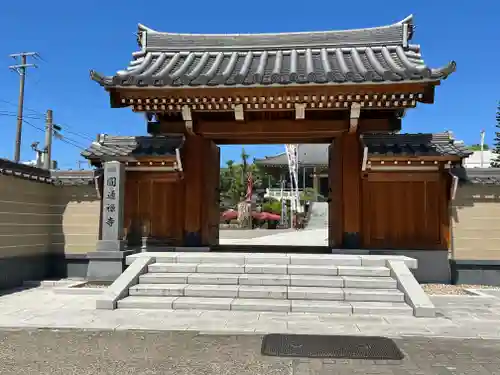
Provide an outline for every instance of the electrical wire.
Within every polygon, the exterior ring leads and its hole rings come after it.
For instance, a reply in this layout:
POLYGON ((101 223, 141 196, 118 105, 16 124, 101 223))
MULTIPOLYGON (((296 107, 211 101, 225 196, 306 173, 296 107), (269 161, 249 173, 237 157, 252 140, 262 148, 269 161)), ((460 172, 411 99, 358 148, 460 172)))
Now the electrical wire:
MULTIPOLYGON (((65 129, 65 131, 78 137, 79 137, 83 138, 87 140, 94 141, 95 139, 96 138, 88 134, 78 131, 68 124, 64 123, 57 123, 55 124, 65 128, 74 129, 72 130, 65 129)), ((26 110, 30 111, 40 116, 38 119, 43 119, 45 118, 45 114, 25 106, 23 108, 26 110)), ((14 103, 3 99, 0 99, 0 103, 1 102, 17 107, 17 104, 14 103)), ((34 116, 35 115, 28 115, 30 116, 34 116)), ((35 119, 35 117, 30 118, 35 119)), ((15 113, 16 115, 17 117, 17 113, 15 113)), ((23 116, 24 117, 27 115, 23 116)))
MULTIPOLYGON (((63 138, 55 137, 55 139, 59 140, 64 143, 68 144, 79 149, 83 151, 84 149, 85 151, 86 147, 78 144, 78 142, 70 138, 65 137, 63 138)), ((42 127, 37 126, 26 120, 23 120, 23 122, 32 127, 44 133, 45 133, 45 129, 41 128, 42 127)))

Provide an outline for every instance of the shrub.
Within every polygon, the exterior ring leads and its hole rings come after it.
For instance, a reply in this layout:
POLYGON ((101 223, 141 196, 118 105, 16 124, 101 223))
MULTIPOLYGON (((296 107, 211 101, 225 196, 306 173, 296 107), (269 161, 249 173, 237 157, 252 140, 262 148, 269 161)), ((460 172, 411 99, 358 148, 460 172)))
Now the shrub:
POLYGON ((281 213, 282 206, 280 201, 276 200, 272 200, 267 202, 262 205, 262 211, 267 212, 268 212, 280 215, 281 213))

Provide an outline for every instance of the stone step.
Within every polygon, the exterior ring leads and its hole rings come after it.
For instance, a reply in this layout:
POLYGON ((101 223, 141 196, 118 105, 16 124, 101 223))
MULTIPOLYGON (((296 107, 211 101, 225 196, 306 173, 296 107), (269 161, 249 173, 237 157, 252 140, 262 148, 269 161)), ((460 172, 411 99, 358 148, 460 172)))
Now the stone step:
POLYGON ((416 259, 398 255, 378 255, 356 254, 341 254, 337 253, 327 254, 312 254, 282 253, 264 252, 266 253, 250 252, 243 252, 223 253, 199 251, 201 248, 196 252, 188 252, 191 248, 177 248, 180 252, 156 252, 140 253, 128 256, 126 262, 129 266, 136 258, 145 256, 152 257, 159 263, 211 263, 234 264, 244 265, 245 264, 310 265, 351 266, 386 266, 388 260, 397 260, 402 261, 411 269, 417 268, 418 263, 416 259))
POLYGON ((192 284, 225 285, 256 285, 279 286, 325 287, 340 288, 389 289, 397 289, 397 281, 390 277, 375 277, 341 276, 305 275, 261 274, 228 274, 206 273, 148 273, 140 276, 139 281, 140 284, 192 284))
POLYGON ((299 313, 313 313, 369 315, 412 315, 414 310, 403 302, 396 303, 384 302, 357 302, 310 300, 306 301, 302 300, 247 299, 239 298, 214 298, 192 297, 176 297, 168 296, 160 297, 150 296, 146 297, 142 296, 130 296, 118 301, 118 308, 131 309, 143 309, 184 310, 188 309, 203 310, 257 311, 258 312, 273 311, 299 313))
POLYGON ((157 263, 148 266, 148 273, 203 273, 230 274, 252 274, 307 275, 346 276, 386 277, 390 277, 390 271, 387 267, 379 266, 339 266, 321 265, 267 264, 248 264, 222 263, 157 263))
POLYGON ((396 289, 370 289, 348 288, 307 287, 299 286, 274 286, 252 285, 227 285, 215 284, 211 285, 203 284, 139 284, 129 288, 129 295, 134 296, 176 296, 197 297, 255 299, 306 300, 356 301, 395 302, 404 302, 404 294, 400 291, 396 289))

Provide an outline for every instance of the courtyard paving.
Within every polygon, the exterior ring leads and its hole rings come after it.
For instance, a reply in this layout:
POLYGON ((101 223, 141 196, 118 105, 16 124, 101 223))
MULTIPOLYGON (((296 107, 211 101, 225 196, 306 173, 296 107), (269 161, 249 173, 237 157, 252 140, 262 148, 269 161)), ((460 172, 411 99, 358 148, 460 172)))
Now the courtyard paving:
POLYGON ((305 246, 328 246, 328 236, 327 229, 307 229, 301 230, 268 230, 264 229, 254 230, 220 230, 220 245, 226 245, 236 244, 241 245, 260 245, 305 246))
POLYGON ((416 318, 409 316, 388 316, 362 315, 350 316, 334 314, 216 311, 172 310, 95 310, 95 296, 56 294, 51 286, 42 286, 34 288, 17 290, 4 293, 0 298, 0 328, 68 328, 98 330, 156 330, 167 331, 174 330, 224 334, 304 333, 309 334, 336 334, 381 335, 391 337, 424 336, 451 338, 467 338, 500 339, 500 298, 493 296, 432 296, 432 300, 438 309, 438 318, 416 318))

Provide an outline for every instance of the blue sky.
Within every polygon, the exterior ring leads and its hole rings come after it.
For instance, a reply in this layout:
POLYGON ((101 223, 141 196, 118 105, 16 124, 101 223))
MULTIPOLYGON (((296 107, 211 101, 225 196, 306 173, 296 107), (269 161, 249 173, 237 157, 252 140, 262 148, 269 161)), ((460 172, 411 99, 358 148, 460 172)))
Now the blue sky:
MULTIPOLYGON (((137 46, 135 34, 138 22, 160 31, 202 33, 230 33, 311 31, 379 26, 392 23, 414 14, 417 27, 413 42, 422 45, 423 58, 432 68, 444 65, 450 60, 457 60, 457 71, 436 90, 436 102, 432 105, 422 105, 410 111, 404 120, 403 130, 407 132, 432 132, 451 129, 457 137, 469 143, 478 143, 481 128, 486 130, 486 139, 489 144, 494 136, 496 102, 500 99, 500 75, 497 70, 500 59, 500 4, 499 0, 452 1, 448 0, 432 1, 426 0, 407 2, 390 0, 378 1, 284 1, 254 0, 250 2, 226 1, 209 2, 192 0, 188 2, 115 0, 97 1, 26 0, 21 3, 3 1, 0 13, 0 23, 4 29, 0 50, 0 157, 13 158, 16 121, 15 116, 19 77, 7 68, 13 62, 8 54, 23 51, 38 51, 45 60, 37 62, 39 68, 28 72, 25 101, 27 121, 42 129, 44 121, 38 117, 49 108, 53 109, 55 122, 63 126, 69 139, 84 147, 98 133, 127 135, 144 134, 145 126, 143 116, 132 113, 130 109, 110 109, 108 96, 103 89, 89 79, 89 70, 93 69, 106 74, 112 74, 126 66, 137 46)), ((75 168, 77 160, 81 160, 79 148, 56 140, 53 153, 62 168, 75 168)), ((24 124, 22 158, 28 160, 34 157, 29 145, 36 140, 43 142, 43 132, 24 124)), ((284 151, 282 146, 247 146, 246 150, 253 158, 284 151)), ((241 147, 229 146, 222 149, 222 160, 238 159, 241 147)))

